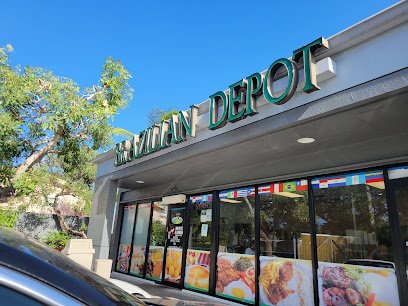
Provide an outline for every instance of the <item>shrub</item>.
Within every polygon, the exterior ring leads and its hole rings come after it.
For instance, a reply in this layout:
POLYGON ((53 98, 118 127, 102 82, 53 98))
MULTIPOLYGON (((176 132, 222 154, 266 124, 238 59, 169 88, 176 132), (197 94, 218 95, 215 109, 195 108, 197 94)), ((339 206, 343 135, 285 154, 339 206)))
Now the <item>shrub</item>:
POLYGON ((0 226, 11 228, 15 228, 14 227, 16 223, 19 212, 18 211, 6 210, 0 210, 0 226))
POLYGON ((70 235, 64 232, 60 231, 50 231, 46 236, 42 238, 42 241, 46 244, 55 249, 60 250, 64 249, 70 238, 71 238, 70 235))

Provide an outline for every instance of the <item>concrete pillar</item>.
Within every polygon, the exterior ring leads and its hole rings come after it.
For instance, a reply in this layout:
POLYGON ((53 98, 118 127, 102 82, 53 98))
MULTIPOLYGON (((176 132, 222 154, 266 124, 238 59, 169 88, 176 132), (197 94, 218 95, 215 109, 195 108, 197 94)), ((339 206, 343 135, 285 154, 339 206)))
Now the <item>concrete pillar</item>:
POLYGON ((109 259, 109 254, 112 226, 113 226, 114 210, 116 199, 116 194, 118 185, 117 181, 111 181, 108 176, 106 177, 101 177, 96 179, 91 214, 88 227, 87 235, 89 239, 92 239, 95 252, 94 259, 109 259))
POLYGON ((95 261, 95 265, 94 272, 100 276, 104 278, 109 279, 111 274, 112 266, 112 259, 96 259, 95 261))
POLYGON ((95 251, 92 247, 92 239, 70 239, 67 244, 65 248, 60 252, 65 255, 74 261, 90 270, 91 270, 92 266, 93 258, 95 251))

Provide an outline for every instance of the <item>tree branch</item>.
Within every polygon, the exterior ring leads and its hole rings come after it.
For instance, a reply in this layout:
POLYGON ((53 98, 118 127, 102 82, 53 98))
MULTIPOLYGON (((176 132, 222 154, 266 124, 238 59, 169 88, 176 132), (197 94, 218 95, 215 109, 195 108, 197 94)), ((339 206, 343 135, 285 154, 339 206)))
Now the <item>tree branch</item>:
POLYGON ((29 169, 35 164, 39 162, 45 155, 49 153, 49 152, 57 143, 61 136, 63 130, 61 126, 59 126, 57 131, 53 137, 44 147, 33 153, 28 157, 27 157, 23 163, 19 165, 12 180, 14 182, 25 172, 29 169))
POLYGON ((58 198, 62 196, 68 195, 77 196, 73 194, 68 192, 61 191, 61 192, 56 195, 53 202, 53 208, 58 220, 60 226, 63 231, 69 234, 80 237, 84 239, 88 238, 87 237, 84 231, 78 231, 73 229, 66 224, 58 204, 58 198))

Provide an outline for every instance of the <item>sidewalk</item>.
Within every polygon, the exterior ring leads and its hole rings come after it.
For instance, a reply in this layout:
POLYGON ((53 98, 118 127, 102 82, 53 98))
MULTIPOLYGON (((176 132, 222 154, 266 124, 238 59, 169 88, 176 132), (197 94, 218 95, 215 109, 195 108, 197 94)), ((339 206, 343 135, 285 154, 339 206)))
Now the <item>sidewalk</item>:
MULTIPOLYGON (((142 279, 119 273, 112 272, 111 277, 113 279, 117 279, 137 286, 152 296, 151 298, 140 298, 146 302, 158 305, 173 306, 190 305, 210 305, 214 306, 235 305, 242 305, 227 301, 214 297, 204 295, 186 290, 182 290, 162 285, 149 280, 142 279)), ((126 291, 125 285, 117 285, 120 287, 126 291)))

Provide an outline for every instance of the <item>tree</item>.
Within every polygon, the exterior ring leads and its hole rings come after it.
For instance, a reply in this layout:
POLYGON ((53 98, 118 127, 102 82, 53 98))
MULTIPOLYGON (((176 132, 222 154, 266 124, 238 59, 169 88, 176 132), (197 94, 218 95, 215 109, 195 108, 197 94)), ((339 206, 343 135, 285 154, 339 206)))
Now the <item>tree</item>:
MULTIPOLYGON (((73 80, 56 76, 50 71, 37 67, 11 67, 8 54, 14 49, 8 45, 0 50, 0 187, 11 187, 14 191, 14 196, 46 197, 50 190, 56 191, 53 206, 59 218, 59 202, 66 195, 79 195, 83 206, 90 205, 90 194, 95 175, 95 166, 89 163, 98 150, 109 146, 115 130, 111 125, 112 118, 120 109, 125 107, 132 96, 132 91, 127 82, 132 77, 119 61, 109 58, 105 61, 99 82, 91 87, 81 90, 73 80)), ((63 219, 60 226, 64 229, 63 219)))
POLYGON ((99 84, 81 91, 75 82, 67 78, 54 76, 50 71, 36 67, 27 67, 21 70, 10 66, 8 62, 8 54, 12 49, 10 45, 0 50, 0 108, 2 116, 2 123, 0 127, 0 137, 10 139, 2 149, 1 155, 5 159, 2 176, 15 182, 21 175, 50 154, 64 156, 66 165, 71 165, 83 147, 89 147, 96 150, 107 145, 111 138, 113 129, 109 121, 119 108, 125 107, 131 97, 131 90, 127 82, 131 76, 119 61, 109 58, 105 62, 99 84), (14 170, 11 177, 9 168, 12 164, 14 170))
POLYGON ((165 111, 156 107, 149 112, 147 116, 149 125, 159 124, 161 121, 170 119, 172 114, 178 114, 178 111, 174 110, 165 111))
POLYGON ((286 240, 290 240, 294 237, 300 237, 300 233, 309 233, 309 209, 307 203, 307 191, 298 191, 297 194, 302 195, 302 197, 296 198, 291 198, 274 194, 264 194, 260 196, 260 203, 261 207, 260 212, 260 235, 265 244, 265 251, 266 255, 271 256, 278 251, 273 249, 273 239, 286 240))

